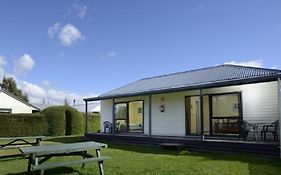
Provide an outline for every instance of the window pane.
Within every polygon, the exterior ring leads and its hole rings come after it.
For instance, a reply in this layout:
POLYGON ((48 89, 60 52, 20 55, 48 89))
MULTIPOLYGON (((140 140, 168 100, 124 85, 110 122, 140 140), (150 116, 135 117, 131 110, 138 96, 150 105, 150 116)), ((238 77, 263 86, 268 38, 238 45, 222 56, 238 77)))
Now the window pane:
POLYGON ((239 132, 239 123, 238 119, 212 119, 213 129, 213 133, 216 134, 238 134, 239 132))
POLYGON ((127 119, 127 104, 125 103, 119 103, 121 104, 116 104, 115 107, 115 118, 118 119, 127 119))
POLYGON ((239 115, 239 109, 238 98, 238 94, 227 94, 223 95, 218 95, 212 96, 212 103, 213 117, 238 117, 239 115))
POLYGON ((118 128, 119 132, 127 132, 127 121, 125 120, 116 120, 116 127, 118 128))

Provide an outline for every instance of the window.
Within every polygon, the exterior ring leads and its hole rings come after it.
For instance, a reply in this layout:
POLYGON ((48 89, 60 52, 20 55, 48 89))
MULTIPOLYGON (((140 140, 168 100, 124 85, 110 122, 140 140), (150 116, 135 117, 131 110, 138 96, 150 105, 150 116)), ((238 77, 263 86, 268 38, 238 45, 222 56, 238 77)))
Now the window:
POLYGON ((0 113, 2 113, 11 114, 12 113, 12 109, 4 108, 0 108, 0 113))
POLYGON ((240 97, 240 93, 233 93, 231 94, 226 94, 212 95, 212 100, 211 98, 212 106, 212 116, 211 120, 212 126, 211 125, 213 134, 239 134, 239 123, 241 115, 240 112, 240 100, 239 102, 240 97))

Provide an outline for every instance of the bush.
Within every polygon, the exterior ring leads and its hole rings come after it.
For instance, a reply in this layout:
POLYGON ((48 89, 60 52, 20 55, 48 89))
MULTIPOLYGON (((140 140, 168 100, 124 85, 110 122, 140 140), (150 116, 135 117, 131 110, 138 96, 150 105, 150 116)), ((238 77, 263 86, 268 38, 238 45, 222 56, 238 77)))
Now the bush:
POLYGON ((84 130, 83 131, 84 122, 82 113, 71 107, 67 106, 65 107, 66 125, 65 135, 74 135, 83 134, 84 130))
MULTIPOLYGON (((40 135, 51 136, 74 135, 79 135, 84 133, 85 118, 82 113, 71 107, 67 106, 54 106, 45 109, 39 113, 31 114, 0 114, 0 137, 23 136, 31 136, 40 135)), ((93 132, 97 132, 99 130, 99 126, 100 118, 98 114, 89 114, 89 122, 88 120, 89 131, 93 132)))
POLYGON ((37 113, 35 114, 1 114, 0 117, 0 136, 3 137, 26 136, 48 135, 48 124, 44 115, 40 114, 41 113, 37 113))
POLYGON ((91 133, 95 133, 99 131, 100 131, 100 114, 96 113, 89 113, 88 116, 88 132, 91 133))
POLYGON ((55 136, 65 135, 66 122, 65 119, 65 108, 62 106, 52 106, 54 107, 49 107, 43 110, 41 113, 45 116, 48 123, 48 135, 55 136))

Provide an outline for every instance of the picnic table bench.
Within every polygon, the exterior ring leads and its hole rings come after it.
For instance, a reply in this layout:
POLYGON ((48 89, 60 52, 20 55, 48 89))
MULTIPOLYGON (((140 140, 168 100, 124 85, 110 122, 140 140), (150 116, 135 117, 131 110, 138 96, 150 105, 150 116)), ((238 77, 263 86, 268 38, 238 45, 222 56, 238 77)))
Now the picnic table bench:
POLYGON ((103 148, 107 148, 106 144, 95 142, 89 141, 91 142, 82 142, 66 144, 46 145, 37 146, 25 147, 20 148, 20 152, 28 158, 28 166, 27 171, 29 175, 33 171, 40 170, 41 174, 42 175, 44 174, 44 170, 53 168, 73 165, 82 164, 82 169, 86 163, 94 161, 98 162, 99 169, 100 175, 104 175, 103 161, 109 159, 109 157, 105 157, 101 156, 100 149, 103 148), (74 156, 74 155, 83 157, 81 159, 71 160, 59 161, 61 162, 44 163, 49 159, 53 157, 66 156, 74 156), (95 149, 96 156, 90 154, 88 151, 95 149))
POLYGON ((36 146, 41 145, 41 142, 44 137, 45 136, 33 136, 29 137, 0 137, 0 150, 14 148, 18 148, 19 146, 28 145, 36 146), (6 143, 1 143, 3 142, 8 142, 6 143))

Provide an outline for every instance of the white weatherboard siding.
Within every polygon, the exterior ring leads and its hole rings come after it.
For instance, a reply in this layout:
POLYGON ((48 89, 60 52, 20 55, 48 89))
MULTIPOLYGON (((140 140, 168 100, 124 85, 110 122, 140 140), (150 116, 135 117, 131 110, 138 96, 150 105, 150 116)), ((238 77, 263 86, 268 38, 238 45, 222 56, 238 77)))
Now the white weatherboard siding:
MULTIPOLYGON (((203 90, 203 94, 212 94, 234 92, 241 92, 242 96, 243 112, 243 119, 250 122, 261 123, 269 123, 278 120, 278 100, 277 81, 273 82, 261 83, 226 87, 206 89, 203 90)), ((182 136, 186 135, 185 134, 185 96, 199 95, 199 90, 195 90, 191 91, 187 91, 152 95, 152 135, 182 136), (165 105, 165 112, 160 112, 159 107, 161 103, 165 105)), ((144 100, 144 134, 148 134, 148 114, 148 96, 142 96, 140 97, 120 98, 116 99, 116 102, 124 102, 138 100, 144 100)), ((101 122, 108 120, 108 121, 112 121, 112 100, 102 100, 101 118, 101 122)))
POLYGON ((0 92, 0 108, 4 109, 2 108, 10 109, 12 110, 12 114, 23 113, 32 113, 32 110, 36 110, 36 109, 10 96, 3 92, 0 92))
POLYGON ((104 132, 103 122, 106 121, 108 121, 112 123, 112 101, 111 99, 109 100, 102 100, 101 103, 101 118, 100 122, 101 122, 100 124, 101 128, 100 128, 102 133, 103 132, 104 132))

